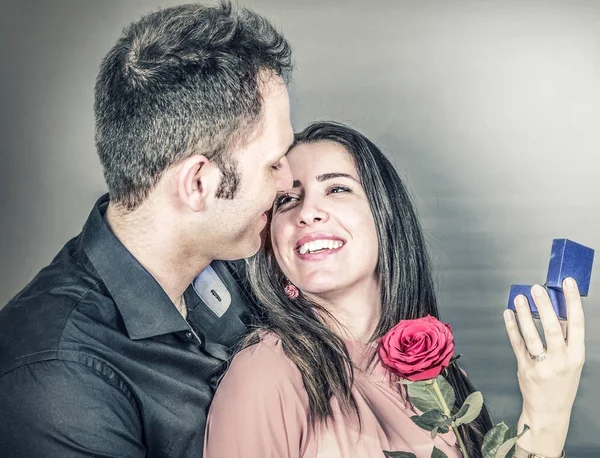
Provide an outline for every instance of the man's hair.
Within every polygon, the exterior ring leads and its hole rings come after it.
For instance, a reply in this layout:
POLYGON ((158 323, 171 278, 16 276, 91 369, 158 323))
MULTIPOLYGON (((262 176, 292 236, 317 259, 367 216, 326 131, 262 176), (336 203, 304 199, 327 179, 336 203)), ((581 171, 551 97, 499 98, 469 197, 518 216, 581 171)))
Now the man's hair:
POLYGON ((156 185, 164 171, 172 165, 194 154, 203 154, 218 165, 224 175, 217 193, 218 197, 233 198, 239 183, 235 158, 230 153, 233 148, 243 145, 255 131, 261 127, 264 84, 269 77, 279 75, 287 82, 292 70, 290 45, 266 19, 247 9, 234 10, 229 2, 222 2, 219 6, 210 7, 193 4, 163 9, 146 15, 126 28, 121 37, 102 62, 95 88, 96 145, 112 201, 129 210, 135 209, 156 185))

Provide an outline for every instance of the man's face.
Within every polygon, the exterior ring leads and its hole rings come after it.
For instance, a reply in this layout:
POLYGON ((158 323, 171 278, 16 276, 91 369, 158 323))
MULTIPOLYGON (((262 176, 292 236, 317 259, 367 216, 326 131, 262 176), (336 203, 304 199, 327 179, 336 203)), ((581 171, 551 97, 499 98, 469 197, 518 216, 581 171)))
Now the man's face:
POLYGON ((216 254, 216 259, 239 259, 251 256, 257 252, 261 245, 261 233, 267 222, 266 212, 270 210, 277 192, 292 187, 292 177, 285 155, 293 140, 293 131, 290 119, 289 94, 281 77, 272 77, 263 85, 263 108, 262 119, 255 133, 251 134, 249 143, 233 154, 237 161, 240 185, 233 199, 219 199, 215 201, 216 229, 222 234, 221 243, 216 254))

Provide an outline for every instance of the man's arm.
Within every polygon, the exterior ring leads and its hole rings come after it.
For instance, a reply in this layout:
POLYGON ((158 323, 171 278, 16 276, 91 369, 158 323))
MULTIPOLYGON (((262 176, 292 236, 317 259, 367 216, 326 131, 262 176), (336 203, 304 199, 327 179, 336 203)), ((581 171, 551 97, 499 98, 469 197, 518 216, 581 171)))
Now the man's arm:
POLYGON ((18 457, 59 457, 63 458, 80 457, 145 457, 145 450, 142 441, 142 428, 140 416, 123 383, 108 372, 99 363, 93 368, 79 363, 56 360, 49 360, 21 366, 0 377, 0 446, 3 456, 18 457))

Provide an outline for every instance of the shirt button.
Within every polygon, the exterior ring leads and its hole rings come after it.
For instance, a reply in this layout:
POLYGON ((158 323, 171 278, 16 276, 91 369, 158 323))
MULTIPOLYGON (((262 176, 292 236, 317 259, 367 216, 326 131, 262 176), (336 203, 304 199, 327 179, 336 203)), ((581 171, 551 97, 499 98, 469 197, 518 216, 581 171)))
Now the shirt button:
POLYGON ((192 336, 192 332, 188 331, 185 334, 188 339, 191 339, 193 335, 192 336))

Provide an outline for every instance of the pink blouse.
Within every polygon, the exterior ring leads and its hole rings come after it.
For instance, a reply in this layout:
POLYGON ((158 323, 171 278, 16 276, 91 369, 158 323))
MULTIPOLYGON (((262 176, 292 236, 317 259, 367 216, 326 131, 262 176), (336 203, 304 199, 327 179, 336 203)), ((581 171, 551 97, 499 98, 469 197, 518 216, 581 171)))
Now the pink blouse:
POLYGON ((432 440, 429 432, 418 427, 409 417, 418 413, 390 383, 387 371, 380 363, 366 371, 364 369, 367 356, 367 345, 354 342, 346 343, 353 362, 357 367, 352 392, 357 403, 362 425, 360 429, 356 417, 343 414, 336 400, 331 400, 335 420, 317 424, 313 431, 308 420, 308 399, 299 370, 283 351, 281 342, 277 336, 268 333, 261 342, 245 349, 235 356, 217 391, 209 412, 205 437, 204 456, 210 458, 384 458, 382 450, 407 451, 414 453, 418 458, 430 458, 434 444, 450 458, 461 458, 453 431, 438 435, 432 440))

